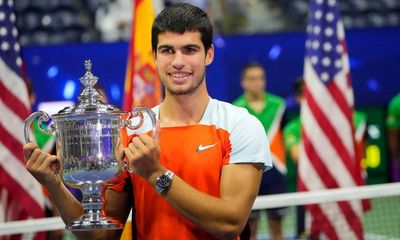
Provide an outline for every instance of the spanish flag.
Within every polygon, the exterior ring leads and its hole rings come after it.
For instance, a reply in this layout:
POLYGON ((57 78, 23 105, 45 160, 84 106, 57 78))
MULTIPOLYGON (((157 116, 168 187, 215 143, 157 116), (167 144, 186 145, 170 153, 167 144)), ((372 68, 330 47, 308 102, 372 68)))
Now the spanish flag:
POLYGON ((152 107, 158 104, 161 99, 161 86, 157 76, 154 62, 152 57, 151 40, 151 28, 154 18, 154 11, 151 0, 134 0, 134 14, 132 26, 132 34, 130 43, 127 63, 125 84, 124 91, 124 99, 123 106, 124 110, 129 111, 135 106, 143 106, 152 107))
MULTIPOLYGON (((132 28, 132 32, 128 55, 125 84, 124 89, 124 96, 123 109, 130 112, 135 106, 141 106, 152 107, 160 103, 161 99, 161 85, 157 75, 152 55, 151 40, 151 28, 154 18, 154 10, 152 4, 152 0, 134 0, 134 6, 132 28)), ((123 240, 132 240, 132 210, 125 225, 121 238, 123 240)))

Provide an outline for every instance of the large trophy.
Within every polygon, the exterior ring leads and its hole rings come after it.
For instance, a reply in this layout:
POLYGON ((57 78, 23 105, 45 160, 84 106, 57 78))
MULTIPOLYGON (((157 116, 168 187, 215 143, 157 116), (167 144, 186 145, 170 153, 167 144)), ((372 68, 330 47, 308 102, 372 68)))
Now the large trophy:
POLYGON ((53 121, 46 130, 42 125, 43 121, 47 122, 51 119, 47 113, 40 111, 31 114, 25 121, 25 141, 29 142, 30 126, 33 120, 37 119, 40 131, 52 135, 55 131, 57 154, 61 161, 61 166, 56 166, 55 174, 62 174, 62 178, 65 184, 71 187, 81 189, 83 196, 82 202, 84 209, 84 215, 78 220, 71 222, 65 227, 69 230, 80 231, 99 229, 121 229, 124 225, 117 220, 103 215, 102 210, 102 190, 111 184, 110 180, 118 176, 123 168, 128 168, 126 164, 119 164, 116 159, 115 152, 120 139, 120 131, 124 128, 135 130, 141 128, 145 121, 150 120, 152 127, 152 137, 156 135, 156 120, 154 112, 144 107, 136 107, 130 112, 125 112, 111 105, 102 102, 100 93, 93 87, 98 79, 91 72, 91 61, 85 60, 86 74, 79 79, 85 87, 78 98, 79 102, 73 106, 67 107, 51 117, 53 121), (150 117, 145 118, 144 112, 150 117))

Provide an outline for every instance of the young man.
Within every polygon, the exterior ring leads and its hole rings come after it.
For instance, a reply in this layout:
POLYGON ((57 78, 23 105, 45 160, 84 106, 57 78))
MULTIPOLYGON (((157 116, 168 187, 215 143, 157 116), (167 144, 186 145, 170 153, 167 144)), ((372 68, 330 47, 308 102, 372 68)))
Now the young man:
MULTIPOLYGON (((152 48, 158 74, 165 88, 165 100, 153 110, 159 119, 160 129, 157 141, 145 134, 133 137, 126 148, 122 146, 116 152, 118 160, 125 157, 134 174, 125 173, 117 191, 108 189, 105 196, 107 203, 105 209, 108 215, 125 222, 132 204, 134 208, 134 239, 238 239, 245 225, 258 191, 263 171, 271 167, 268 143, 260 122, 244 109, 210 98, 207 91, 205 79, 205 68, 212 62, 214 55, 212 40, 212 26, 208 17, 201 9, 188 4, 177 4, 165 9, 156 17, 152 29, 152 48)), ((80 217, 84 213, 81 204, 74 199, 62 183, 60 178, 54 177, 49 167, 51 162, 56 161, 56 156, 51 156, 36 148, 33 142, 23 146, 28 169, 48 190, 54 196, 64 222, 68 223, 80 217)), ((118 239, 120 231, 76 232, 80 239, 118 239)))
MULTIPOLYGON (((292 120, 285 125, 283 132, 283 134, 286 152, 287 152, 288 182, 291 182, 290 187, 292 191, 297 191, 297 169, 299 158, 300 152, 301 130, 301 126, 300 117, 298 116, 292 120)), ((296 206, 296 239, 306 239, 307 235, 305 231, 305 210, 304 206, 296 206)), ((304 98, 303 91, 304 85, 304 81, 302 77, 299 78, 294 81, 294 89, 296 98, 296 102, 300 105, 304 98)))
MULTIPOLYGON (((298 116, 285 125, 283 132, 285 146, 287 153, 288 160, 287 164, 289 169, 292 169, 288 173, 289 181, 293 183, 296 187, 297 183, 297 168, 300 155, 301 131, 301 125, 300 116, 298 116)), ((365 152, 365 145, 366 137, 365 133, 366 125, 366 115, 361 112, 353 111, 353 122, 355 130, 355 139, 357 155, 359 156, 360 164, 363 157, 363 152, 365 152)), ((305 228, 306 219, 304 206, 296 206, 296 239, 307 239, 310 237, 305 228)), ((297 103, 301 106, 302 101, 304 101, 304 81, 303 77, 298 77, 294 83, 294 89, 297 103)), ((370 207, 368 201, 364 201, 363 204, 364 210, 368 210, 370 207)))
MULTIPOLYGON (((241 85, 244 91, 243 95, 236 99, 233 104, 245 108, 253 115, 259 119, 263 125, 264 131, 267 135, 270 142, 271 151, 274 168, 270 171, 264 173, 259 191, 259 195, 286 193, 286 187, 285 172, 286 174, 284 147, 281 130, 282 117, 285 110, 285 104, 283 99, 279 97, 266 92, 265 90, 267 82, 264 67, 257 63, 251 63, 243 68, 241 78, 241 85)), ((278 240, 283 239, 282 226, 282 219, 288 209, 282 208, 276 209, 267 209, 269 232, 272 240, 278 240)), ((252 235, 251 239, 256 239, 257 230, 259 215, 259 211, 254 211, 251 215, 249 221, 251 229, 252 235)))
POLYGON ((391 181, 400 181, 400 123, 400 93, 391 99, 388 108, 387 124, 388 132, 389 148, 391 160, 391 181))

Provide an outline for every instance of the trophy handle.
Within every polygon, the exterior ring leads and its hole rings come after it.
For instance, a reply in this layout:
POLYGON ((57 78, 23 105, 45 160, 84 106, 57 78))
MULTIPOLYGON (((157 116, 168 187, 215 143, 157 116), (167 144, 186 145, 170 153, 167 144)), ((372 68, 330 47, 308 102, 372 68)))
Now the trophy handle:
POLYGON ((54 125, 55 124, 51 124, 49 130, 44 129, 42 126, 42 122, 45 121, 45 122, 49 121, 50 118, 48 114, 42 111, 38 111, 33 113, 25 120, 24 135, 26 144, 30 142, 30 127, 33 121, 37 118, 38 118, 38 122, 39 130, 44 133, 48 134, 52 134, 55 130, 56 129, 54 125))
POLYGON ((152 138, 156 138, 157 134, 157 123, 156 114, 150 109, 146 107, 142 106, 136 106, 138 107, 134 107, 130 114, 129 118, 125 121, 124 126, 132 130, 140 129, 139 128, 143 126, 144 121, 144 117, 143 113, 147 113, 149 116, 151 120, 152 126, 152 138), (140 119, 139 123, 133 126, 129 120, 137 117, 141 118, 140 119))
MULTIPOLYGON (((25 142, 28 143, 30 142, 30 127, 33 121, 37 118, 38 118, 38 122, 39 130, 44 133, 49 134, 53 134, 56 129, 56 128, 53 123, 49 126, 49 130, 43 128, 42 126, 42 122, 44 121, 46 122, 50 120, 50 118, 48 114, 42 111, 38 111, 33 113, 25 120, 24 133, 25 142)), ((58 160, 57 162, 54 162, 54 175, 56 176, 59 174, 60 168, 58 160)))
MULTIPOLYGON (((138 129, 143 126, 144 121, 144 117, 143 113, 147 113, 149 116, 151 120, 152 126, 152 138, 154 139, 156 138, 158 133, 157 124, 156 114, 150 109, 146 107, 142 106, 136 106, 138 107, 134 107, 128 119, 124 121, 124 126, 132 130, 134 130, 138 129), (140 119, 139 123, 133 126, 129 120, 137 117, 141 118, 140 119)), ((131 169, 126 161, 124 161, 124 168, 130 173, 135 172, 131 169)))

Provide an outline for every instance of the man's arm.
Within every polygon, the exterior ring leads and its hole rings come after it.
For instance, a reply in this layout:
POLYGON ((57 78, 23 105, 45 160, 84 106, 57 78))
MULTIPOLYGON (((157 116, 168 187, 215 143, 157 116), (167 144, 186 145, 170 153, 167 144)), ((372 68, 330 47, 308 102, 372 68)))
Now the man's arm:
MULTIPOLYGON (((250 164, 230 164, 223 167, 221 178, 221 186, 219 198, 208 195, 197 190, 185 182, 178 176, 174 176, 171 187, 163 197, 182 214, 214 236, 220 239, 232 239, 240 234, 246 223, 258 191, 262 175, 262 165, 250 164)), ((150 181, 152 186, 156 186, 154 177, 150 181)))
MULTIPOLYGON (((232 239, 239 235, 243 229, 246 223, 255 199, 257 195, 263 171, 263 164, 246 164, 230 164, 223 167, 221 175, 220 196, 216 197, 201 192, 191 186, 175 174, 169 189, 161 195, 175 208, 183 215, 215 237, 219 239, 232 239)), ((132 168, 136 174, 144 178, 155 188, 156 183, 156 179, 160 174, 164 173, 168 170, 159 163, 159 146, 155 141, 145 134, 141 134, 139 137, 135 137, 125 150, 126 155, 132 168)))
POLYGON ((299 144, 293 144, 289 150, 289 155, 290 153, 291 158, 295 165, 299 164, 298 163, 299 157, 299 144))
POLYGON ((394 129, 388 129, 389 147, 391 158, 392 159, 393 159, 400 163, 400 156, 399 137, 399 131, 400 130, 392 128, 394 129))
MULTIPOLYGON (((81 204, 70 192, 63 183, 60 174, 55 177, 52 165, 53 162, 58 161, 57 156, 51 155, 39 149, 37 145, 33 143, 28 143, 23 147, 27 170, 43 185, 47 188, 58 210, 63 221, 67 224, 79 218, 83 215, 83 208, 81 204)), ((107 190, 106 193, 106 200, 108 203, 106 206, 106 211, 110 217, 114 217, 124 223, 129 213, 129 209, 126 213, 122 213, 127 207, 125 206, 129 205, 129 198, 127 193, 119 193, 115 191, 107 190)), ((117 239, 121 233, 121 231, 101 231, 98 230, 90 232, 83 231, 74 233, 79 239, 117 239)))

